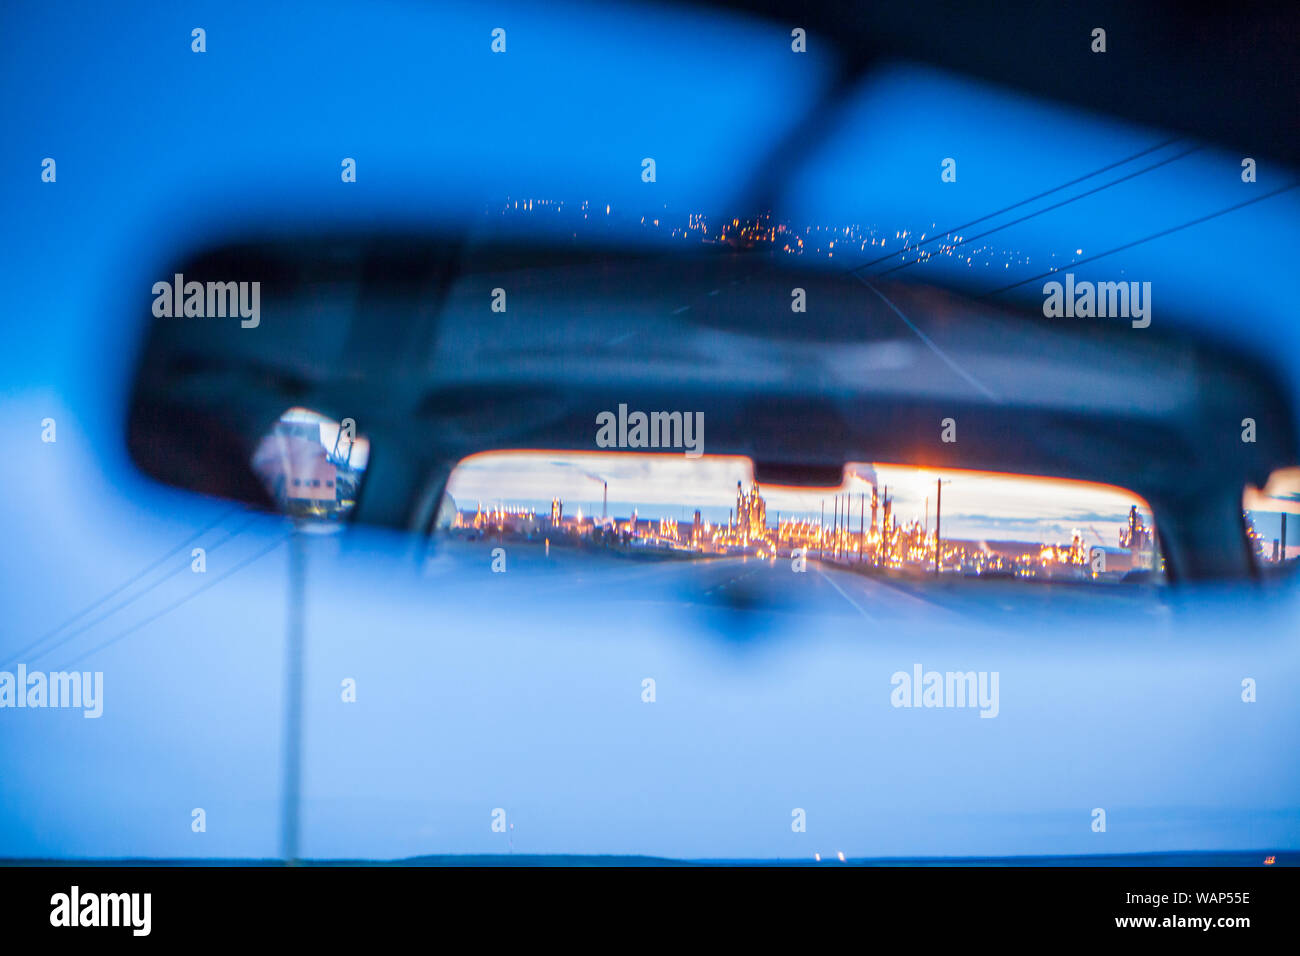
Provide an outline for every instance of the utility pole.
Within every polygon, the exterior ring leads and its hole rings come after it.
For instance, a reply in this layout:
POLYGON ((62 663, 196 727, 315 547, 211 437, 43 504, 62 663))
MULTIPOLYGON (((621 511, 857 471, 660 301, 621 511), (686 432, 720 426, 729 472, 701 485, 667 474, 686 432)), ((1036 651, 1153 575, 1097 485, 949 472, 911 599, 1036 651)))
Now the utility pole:
POLYGON ((838 560, 840 553, 840 495, 835 495, 834 500, 833 539, 833 560, 838 560))
POLYGON ((844 499, 843 496, 837 496, 837 512, 838 524, 836 536, 837 552, 838 556, 842 558, 844 553, 844 529, 845 523, 842 515, 844 499))
POLYGON ((862 563, 865 546, 865 493, 860 493, 860 525, 859 540, 858 563, 862 563))

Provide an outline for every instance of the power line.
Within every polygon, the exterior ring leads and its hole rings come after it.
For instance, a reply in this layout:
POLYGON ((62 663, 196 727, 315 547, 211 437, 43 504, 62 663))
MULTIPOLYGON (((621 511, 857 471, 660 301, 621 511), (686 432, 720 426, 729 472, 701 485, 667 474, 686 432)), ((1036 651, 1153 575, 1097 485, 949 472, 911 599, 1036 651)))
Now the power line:
MULTIPOLYGON (((1088 263, 1205 222, 1296 188, 1300 185, 1300 180, 1264 194, 1218 211, 1122 245, 1090 257, 1085 258, 1071 264, 1072 267, 1088 263)), ((1054 275, 1058 270, 1050 271, 1007 285, 983 294, 980 298, 988 298, 1028 283, 1054 275)))
MULTIPOLYGON (((153 584, 128 598, 98 617, 66 634, 53 644, 36 653, 37 659, 66 645, 76 637, 153 591, 185 569, 188 565, 183 563, 153 584)), ((207 549, 207 553, 214 552, 234 538, 241 534, 256 521, 258 516, 254 515, 215 544, 207 549)))
MULTIPOLYGON (((1048 196, 1140 158, 1181 141, 1183 137, 1175 137, 1136 153, 1126 158, 1107 165, 1075 179, 965 223, 938 233, 932 238, 909 248, 916 249, 934 242, 943 237, 968 228, 972 226, 1048 196)), ((891 253, 868 262, 848 268, 846 272, 853 273, 868 268, 890 259, 900 253, 891 253)))
POLYGON ((237 506, 222 513, 212 522, 185 540, 122 584, 90 604, 58 626, 47 632, 26 647, 19 651, 13 659, 14 663, 20 660, 38 646, 101 605, 121 593, 156 569, 241 509, 237 506))
MULTIPOLYGON (((954 244, 953 248, 972 242, 1085 198, 1178 160, 1203 148, 1202 146, 1195 146, 1190 149, 1140 170, 1135 171, 1117 179, 1031 213, 971 237, 962 239, 954 244)), ((877 278, 911 266, 925 260, 918 258, 873 275, 877 278)), ((912 249, 920 249, 918 245, 912 249)))
POLYGON ((57 669, 64 672, 76 664, 162 617, 230 577, 239 571, 265 556, 286 542, 287 537, 280 537, 265 548, 240 562, 222 574, 204 584, 194 591, 111 638, 65 663, 57 669))

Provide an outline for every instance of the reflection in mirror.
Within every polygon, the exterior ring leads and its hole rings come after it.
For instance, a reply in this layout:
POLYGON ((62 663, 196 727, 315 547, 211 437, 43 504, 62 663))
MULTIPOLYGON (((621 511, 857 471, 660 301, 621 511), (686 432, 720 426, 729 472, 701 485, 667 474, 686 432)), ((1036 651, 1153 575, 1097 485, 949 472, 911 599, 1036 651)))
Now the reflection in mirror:
POLYGON ((758 485, 747 457, 705 455, 695 459, 654 453, 501 451, 474 455, 461 462, 451 475, 437 529, 454 542, 540 544, 549 558, 554 548, 659 560, 807 558, 834 567, 888 578, 1003 578, 1100 584, 1161 583, 1165 573, 1149 504, 1131 492, 1109 485, 1031 476, 850 461, 835 488, 758 485))
POLYGON ((284 412, 258 444, 250 464, 284 514, 295 517, 334 520, 344 519, 355 506, 369 456, 369 440, 357 435, 354 420, 346 419, 341 423, 305 408, 295 407, 284 412))
POLYGON ((1267 571, 1294 568, 1300 563, 1300 466, 1275 470, 1270 476, 1263 490, 1249 485, 1243 495, 1243 511, 1246 524, 1246 532, 1257 567, 1267 571))

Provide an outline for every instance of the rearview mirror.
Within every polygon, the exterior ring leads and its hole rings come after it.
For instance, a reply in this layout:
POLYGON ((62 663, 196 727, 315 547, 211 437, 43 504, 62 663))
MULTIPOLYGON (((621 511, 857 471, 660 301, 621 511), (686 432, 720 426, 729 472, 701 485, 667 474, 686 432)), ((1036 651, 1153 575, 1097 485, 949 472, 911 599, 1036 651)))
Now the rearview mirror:
POLYGON ((1107 484, 1129 489, 1153 509, 1170 578, 1243 577, 1256 573, 1242 514, 1241 490, 1300 460, 1286 389, 1272 369, 1222 346, 1169 331, 1175 324, 1136 329, 1128 322, 1055 318, 971 300, 944 289, 874 279, 870 290, 844 272, 724 246, 665 252, 541 240, 466 245, 463 237, 420 234, 275 240, 223 246, 168 269, 203 287, 259 282, 259 324, 189 314, 153 316, 144 283, 140 306, 150 322, 133 395, 128 432, 131 455, 145 472, 174 485, 315 517, 422 531, 432 529, 451 470, 471 454, 512 449, 599 450, 601 423, 620 407, 707 422, 704 455, 740 455, 753 462, 757 481, 813 487, 837 483, 845 462, 884 461, 920 467, 1011 473, 1107 484), (331 423, 307 464, 286 464, 284 411, 310 409, 331 423), (354 473, 361 444, 333 440, 348 418, 363 425, 377 455, 366 459, 366 494, 354 473))

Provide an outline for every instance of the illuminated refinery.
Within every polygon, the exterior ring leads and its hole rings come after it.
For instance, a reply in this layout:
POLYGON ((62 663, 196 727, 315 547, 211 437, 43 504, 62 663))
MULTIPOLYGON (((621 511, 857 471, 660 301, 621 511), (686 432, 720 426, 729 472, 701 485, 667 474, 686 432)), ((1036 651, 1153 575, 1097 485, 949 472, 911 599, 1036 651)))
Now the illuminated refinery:
MULTIPOLYGON (((822 514, 816 517, 769 515, 767 504, 756 482, 746 490, 738 481, 734 507, 729 510, 726 523, 705 521, 698 509, 689 522, 673 517, 642 517, 635 508, 626 516, 588 515, 580 511, 566 515, 564 503, 556 496, 547 510, 502 504, 455 511, 449 527, 450 534, 467 539, 521 540, 556 545, 604 548, 664 557, 739 556, 773 560, 799 557, 867 570, 1069 580, 1118 580, 1135 572, 1147 572, 1159 566, 1154 534, 1133 505, 1116 542, 1108 546, 1095 529, 1073 530, 1070 542, 942 539, 939 507, 932 528, 928 518, 899 521, 887 488, 859 494, 838 494, 826 499, 822 514)), ((936 486, 936 502, 941 501, 942 487, 936 486)))

